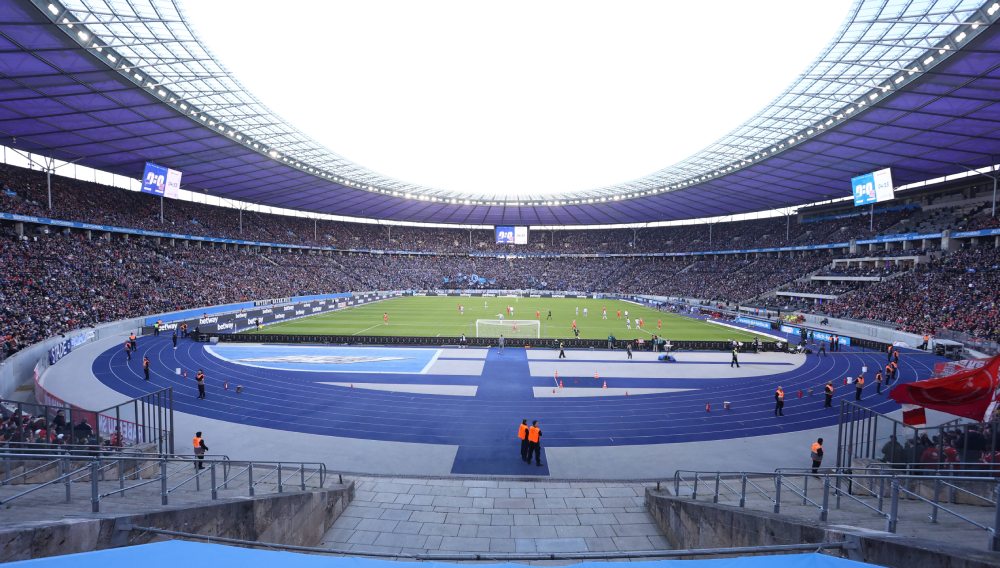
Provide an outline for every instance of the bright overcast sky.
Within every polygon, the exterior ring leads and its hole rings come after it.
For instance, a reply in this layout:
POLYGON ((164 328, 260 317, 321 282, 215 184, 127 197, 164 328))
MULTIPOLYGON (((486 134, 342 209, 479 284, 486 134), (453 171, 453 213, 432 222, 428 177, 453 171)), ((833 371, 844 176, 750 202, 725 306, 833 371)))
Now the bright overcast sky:
POLYGON ((713 2, 580 0, 483 2, 463 0, 317 0, 286 2, 267 0, 184 0, 183 5, 200 38, 245 87, 279 115, 338 154, 380 174, 411 183, 462 192, 533 196, 594 188, 640 178, 679 161, 733 129, 782 92, 828 43, 848 12, 851 0, 717 0, 713 2))

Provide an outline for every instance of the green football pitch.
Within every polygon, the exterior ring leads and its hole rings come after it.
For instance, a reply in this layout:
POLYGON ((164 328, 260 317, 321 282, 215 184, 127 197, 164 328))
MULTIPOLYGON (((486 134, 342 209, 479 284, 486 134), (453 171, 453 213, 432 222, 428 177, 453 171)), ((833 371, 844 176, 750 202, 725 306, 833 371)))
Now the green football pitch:
POLYGON ((270 333, 304 335, 433 336, 457 337, 464 333, 468 337, 477 337, 477 320, 498 320, 502 312, 505 324, 480 324, 480 336, 496 337, 504 328, 506 337, 535 337, 537 328, 540 338, 556 339, 573 337, 572 322, 576 321, 582 339, 606 339, 610 334, 619 339, 647 339, 654 335, 671 340, 725 340, 752 341, 754 334, 618 300, 606 300, 563 298, 489 297, 415 297, 400 297, 266 326, 260 333, 270 333), (631 331, 626 327, 625 310, 632 320, 631 331), (511 333, 512 319, 518 321, 518 331, 511 333), (644 319, 643 328, 637 329, 636 318, 644 319), (506 314, 506 306, 514 307, 513 317, 506 314), (602 319, 602 310, 606 306, 608 319, 602 319), (388 325, 383 320, 383 314, 389 314, 388 325), (464 313, 460 313, 459 305, 464 306, 464 313), (618 319, 619 309, 623 315, 618 319))

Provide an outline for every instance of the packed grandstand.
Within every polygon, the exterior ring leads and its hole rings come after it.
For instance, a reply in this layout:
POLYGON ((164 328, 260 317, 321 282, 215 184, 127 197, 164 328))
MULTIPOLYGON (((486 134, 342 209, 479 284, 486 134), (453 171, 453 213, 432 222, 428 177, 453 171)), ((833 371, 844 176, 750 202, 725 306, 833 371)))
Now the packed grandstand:
POLYGON ((40 224, 16 233, 14 221, 4 222, 0 252, 4 265, 24 267, 0 281, 0 326, 6 355, 41 339, 79 327, 145 314, 260 298, 313 294, 334 290, 529 289, 664 295, 816 313, 837 317, 882 322, 906 332, 937 334, 949 330, 992 342, 1000 339, 997 291, 1000 287, 1000 251, 990 239, 963 239, 942 252, 941 237, 849 247, 852 240, 980 230, 1000 226, 991 213, 988 188, 984 184, 918 189, 870 215, 853 213, 851 204, 800 211, 795 217, 649 228, 532 230, 528 247, 496 245, 492 230, 428 228, 398 225, 350 223, 281 216, 182 201, 170 201, 160 222, 158 199, 145 194, 54 176, 51 212, 46 209, 46 178, 42 172, 3 165, 0 212, 176 234, 313 247, 305 250, 242 246, 226 248, 109 233, 104 235, 40 224), (837 248, 787 252, 696 253, 835 244, 837 248), (835 259, 869 258, 869 268, 835 269, 835 259), (772 294, 778 290, 833 296, 825 301, 772 294), (811 276, 875 276, 865 281, 809 280, 811 276), (656 256, 660 253, 695 253, 689 256, 656 256))

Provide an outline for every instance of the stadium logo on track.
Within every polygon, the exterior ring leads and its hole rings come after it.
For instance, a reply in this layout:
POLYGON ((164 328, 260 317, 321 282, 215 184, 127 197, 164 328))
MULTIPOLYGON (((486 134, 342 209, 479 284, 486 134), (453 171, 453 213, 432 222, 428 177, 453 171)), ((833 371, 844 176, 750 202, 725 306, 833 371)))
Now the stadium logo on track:
POLYGON ((327 355, 287 355, 285 356, 259 357, 253 357, 236 359, 237 362, 294 363, 315 364, 342 365, 360 363, 381 362, 403 360, 408 359, 404 357, 349 356, 327 355))

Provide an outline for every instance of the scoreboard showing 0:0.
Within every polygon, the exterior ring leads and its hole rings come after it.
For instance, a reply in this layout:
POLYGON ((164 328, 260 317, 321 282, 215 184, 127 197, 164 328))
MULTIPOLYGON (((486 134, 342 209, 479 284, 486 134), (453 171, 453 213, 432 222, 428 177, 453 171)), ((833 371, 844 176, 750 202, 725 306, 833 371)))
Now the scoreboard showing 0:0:
POLYGON ((496 244, 527 244, 528 236, 528 228, 523 226, 495 226, 496 244))

